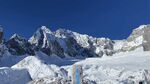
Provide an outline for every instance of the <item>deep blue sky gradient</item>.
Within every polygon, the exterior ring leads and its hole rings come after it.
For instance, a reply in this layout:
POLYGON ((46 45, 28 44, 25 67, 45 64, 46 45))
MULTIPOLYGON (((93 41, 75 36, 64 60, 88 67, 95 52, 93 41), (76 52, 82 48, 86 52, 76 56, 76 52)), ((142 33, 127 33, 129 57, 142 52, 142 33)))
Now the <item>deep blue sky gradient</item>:
POLYGON ((138 26, 142 24, 149 24, 150 22, 150 0, 0 0, 0 24, 4 26, 5 32, 5 37, 8 39, 12 34, 17 33, 27 38, 29 38, 37 29, 39 26, 43 25, 47 26, 53 31, 59 28, 64 28, 81 33, 90 35, 96 37, 107 37, 113 39, 123 39, 128 37, 132 30, 133 29, 138 26))

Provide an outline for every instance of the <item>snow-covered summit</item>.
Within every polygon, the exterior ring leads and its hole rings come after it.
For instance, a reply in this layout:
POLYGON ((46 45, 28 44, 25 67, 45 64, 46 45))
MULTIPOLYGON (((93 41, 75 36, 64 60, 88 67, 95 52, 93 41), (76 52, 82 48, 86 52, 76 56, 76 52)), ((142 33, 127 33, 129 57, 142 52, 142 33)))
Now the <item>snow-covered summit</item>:
POLYGON ((54 32, 55 36, 61 38, 67 38, 69 36, 73 36, 73 32, 72 31, 60 28, 54 32))
POLYGON ((41 26, 37 31, 38 32, 42 31, 44 33, 51 33, 51 30, 45 26, 41 26))
MULTIPOLYGON (((33 35, 28 41, 32 44, 38 45, 39 44, 40 44, 39 40, 43 41, 41 40, 44 39, 43 43, 44 42, 48 39, 48 38, 47 34, 51 34, 52 33, 49 28, 48 28, 45 26, 41 26, 41 27, 37 29, 37 30, 33 35)), ((43 46, 44 46, 44 45, 43 44, 43 46)))
POLYGON ((130 35, 124 43, 123 47, 122 48, 123 51, 130 51, 134 50, 139 47, 143 47, 144 49, 144 50, 150 50, 150 48, 148 49, 149 48, 146 49, 146 48, 147 47, 150 46, 149 43, 150 41, 148 37, 150 34, 150 25, 142 25, 138 27, 139 28, 134 29, 130 35), (145 47, 145 44, 147 46, 145 47))
POLYGON ((23 39, 21 40, 25 39, 27 39, 23 37, 18 34, 14 33, 16 34, 14 34, 9 38, 12 39, 21 39, 19 40, 23 39))
POLYGON ((150 27, 150 24, 146 24, 148 25, 141 25, 137 28, 133 29, 135 30, 139 30, 143 29, 147 27, 150 27))

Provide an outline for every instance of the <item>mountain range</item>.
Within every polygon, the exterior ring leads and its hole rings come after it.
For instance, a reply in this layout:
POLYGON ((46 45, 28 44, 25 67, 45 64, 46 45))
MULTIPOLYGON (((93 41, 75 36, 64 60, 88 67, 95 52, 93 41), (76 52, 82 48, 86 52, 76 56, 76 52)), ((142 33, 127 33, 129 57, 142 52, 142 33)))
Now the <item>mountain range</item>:
POLYGON ((86 35, 87 34, 79 34, 79 33, 68 30, 63 29, 59 29, 53 32, 48 28, 45 26, 38 28, 31 38, 27 39, 17 34, 14 34, 9 40, 5 41, 3 41, 3 31, 1 31, 1 40, 6 49, 2 49, 5 50, 6 50, 12 55, 24 55, 26 54, 31 55, 35 55, 36 50, 37 51, 41 51, 49 56, 53 54, 54 54, 62 58, 69 56, 74 57, 101 57, 105 55, 110 56, 111 56, 116 53, 121 52, 131 51, 134 50, 139 47, 143 47, 144 52, 145 51, 149 51, 150 50, 149 45, 150 47, 150 39, 147 37, 149 37, 150 29, 150 25, 141 25, 141 26, 133 30, 132 32, 127 39, 119 40, 112 40, 108 38, 98 38, 86 35))
POLYGON ((0 84, 71 84, 72 78, 72 69, 73 65, 81 65, 83 69, 83 80, 84 84, 137 84, 141 83, 150 84, 150 68, 149 70, 150 62, 150 37, 149 39, 150 33, 150 25, 142 25, 134 29, 128 38, 120 40, 114 40, 107 38, 102 37, 100 38, 90 36, 85 34, 81 34, 65 29, 59 29, 55 31, 51 31, 50 29, 45 26, 41 26, 29 39, 27 39, 20 35, 16 34, 12 35, 7 41, 3 36, 5 28, 0 25, 0 80, 0 84))

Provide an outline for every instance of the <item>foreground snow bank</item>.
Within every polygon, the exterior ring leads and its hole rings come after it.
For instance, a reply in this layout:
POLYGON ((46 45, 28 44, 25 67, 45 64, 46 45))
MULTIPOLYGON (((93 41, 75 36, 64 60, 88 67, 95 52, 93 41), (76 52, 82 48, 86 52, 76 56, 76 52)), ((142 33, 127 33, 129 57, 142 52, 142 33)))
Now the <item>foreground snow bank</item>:
MULTIPOLYGON (((146 84, 150 84, 150 52, 141 52, 135 51, 133 52, 125 53, 121 53, 117 54, 112 57, 96 58, 88 58, 82 61, 75 63, 77 65, 81 65, 83 68, 83 72, 84 80, 96 81, 96 84, 139 84, 139 82, 144 82, 146 84)), ((72 66, 63 66, 63 68, 65 68, 68 72, 70 77, 72 74, 72 66)))
POLYGON ((13 69, 5 67, 4 68, 0 68, 0 84, 26 84, 30 81, 31 81, 30 75, 29 75, 28 71, 24 69, 20 70, 13 69))
POLYGON ((67 73, 65 73, 65 70, 58 67, 59 66, 53 65, 47 65, 42 62, 41 61, 41 60, 34 56, 29 56, 27 57, 15 65, 11 67, 15 69, 27 69, 32 79, 37 79, 47 77, 65 77, 67 73))

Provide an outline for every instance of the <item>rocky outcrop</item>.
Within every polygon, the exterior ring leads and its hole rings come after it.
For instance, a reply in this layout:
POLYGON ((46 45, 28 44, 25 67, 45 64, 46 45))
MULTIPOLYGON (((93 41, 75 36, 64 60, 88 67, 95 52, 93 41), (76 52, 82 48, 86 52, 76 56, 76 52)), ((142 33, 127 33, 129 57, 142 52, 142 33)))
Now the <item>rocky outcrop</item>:
POLYGON ((12 55, 22 55, 26 54, 33 55, 35 54, 33 48, 32 50, 32 46, 29 44, 31 43, 27 43, 29 42, 24 38, 18 35, 19 34, 14 34, 5 44, 9 51, 12 55))

